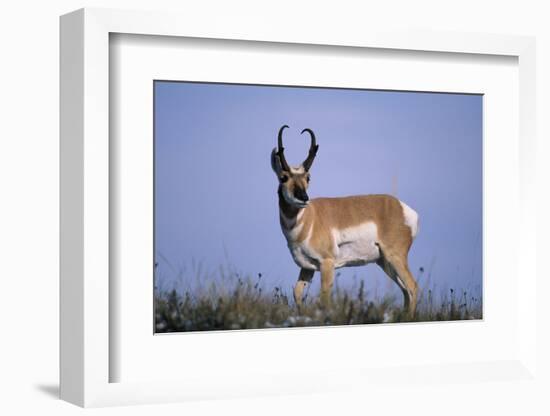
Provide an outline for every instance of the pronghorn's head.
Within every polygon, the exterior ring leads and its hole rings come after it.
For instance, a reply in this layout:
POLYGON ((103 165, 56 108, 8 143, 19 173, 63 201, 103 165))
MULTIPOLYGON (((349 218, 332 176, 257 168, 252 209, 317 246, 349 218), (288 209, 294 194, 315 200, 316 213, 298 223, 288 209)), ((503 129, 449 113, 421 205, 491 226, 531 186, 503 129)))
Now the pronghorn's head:
POLYGON ((304 162, 299 167, 290 167, 285 159, 282 138, 283 130, 289 126, 285 125, 279 130, 278 137, 278 148, 274 148, 271 155, 271 165, 279 181, 279 192, 287 203, 296 208, 303 208, 307 206, 309 199, 307 192, 310 180, 310 176, 309 171, 318 150, 318 146, 313 131, 307 128, 302 131, 302 133, 307 132, 311 135, 311 143, 308 156, 304 162))

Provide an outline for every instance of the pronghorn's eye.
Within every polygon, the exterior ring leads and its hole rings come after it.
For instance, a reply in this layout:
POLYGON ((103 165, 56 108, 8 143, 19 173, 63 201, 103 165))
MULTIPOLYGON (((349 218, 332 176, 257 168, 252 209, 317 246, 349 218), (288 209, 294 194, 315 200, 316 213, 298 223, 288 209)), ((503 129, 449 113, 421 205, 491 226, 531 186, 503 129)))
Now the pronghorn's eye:
POLYGON ((287 177, 289 176, 284 175, 280 177, 280 182, 283 183, 287 182, 289 178, 287 177))
POLYGON ((308 175, 306 179, 309 184, 310 181, 310 176, 308 175))

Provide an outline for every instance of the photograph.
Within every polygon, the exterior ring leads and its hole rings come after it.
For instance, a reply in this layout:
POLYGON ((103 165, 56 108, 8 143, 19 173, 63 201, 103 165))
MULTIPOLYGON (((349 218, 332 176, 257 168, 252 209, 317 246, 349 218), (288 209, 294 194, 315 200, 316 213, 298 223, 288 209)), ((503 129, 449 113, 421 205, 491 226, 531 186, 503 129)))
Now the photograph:
POLYGON ((154 248, 152 269, 155 333, 311 327, 483 319, 483 94, 448 92, 376 90, 372 89, 157 80, 153 82, 154 104, 154 248))

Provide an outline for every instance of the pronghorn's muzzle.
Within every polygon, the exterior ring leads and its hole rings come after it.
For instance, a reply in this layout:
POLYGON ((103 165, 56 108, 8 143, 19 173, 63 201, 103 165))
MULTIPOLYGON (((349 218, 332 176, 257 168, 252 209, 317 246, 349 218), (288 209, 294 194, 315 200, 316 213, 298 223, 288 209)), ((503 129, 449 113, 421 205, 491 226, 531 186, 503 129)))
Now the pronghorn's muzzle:
POLYGON ((299 200, 305 204, 307 204, 309 201, 309 197, 306 192, 305 190, 298 188, 294 190, 294 197, 299 200))

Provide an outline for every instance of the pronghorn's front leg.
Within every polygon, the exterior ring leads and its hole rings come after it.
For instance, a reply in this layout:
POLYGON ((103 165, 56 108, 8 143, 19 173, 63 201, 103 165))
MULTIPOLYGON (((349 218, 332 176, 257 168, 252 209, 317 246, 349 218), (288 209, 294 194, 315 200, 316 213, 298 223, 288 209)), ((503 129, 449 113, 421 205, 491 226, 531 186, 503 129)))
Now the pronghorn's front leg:
POLYGON ((311 270, 302 268, 297 282, 294 288, 294 299, 296 304, 298 308, 302 306, 303 298, 303 292, 305 288, 311 281, 314 275, 314 270, 311 270))
POLYGON ((321 276, 321 290, 320 299, 322 307, 328 307, 330 304, 330 299, 334 278, 334 261, 331 259, 326 259, 321 262, 320 266, 321 276))

